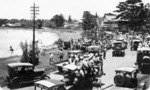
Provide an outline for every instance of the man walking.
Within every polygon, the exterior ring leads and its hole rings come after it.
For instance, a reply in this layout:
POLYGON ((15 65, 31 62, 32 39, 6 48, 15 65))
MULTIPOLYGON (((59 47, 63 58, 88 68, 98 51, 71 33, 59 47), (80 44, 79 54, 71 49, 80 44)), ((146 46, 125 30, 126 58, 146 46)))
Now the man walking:
POLYGON ((63 50, 61 48, 60 52, 60 56, 59 57, 61 62, 63 59, 63 50))
POLYGON ((49 65, 53 64, 54 63, 53 58, 53 54, 51 53, 49 53, 49 59, 50 57, 49 61, 49 65))

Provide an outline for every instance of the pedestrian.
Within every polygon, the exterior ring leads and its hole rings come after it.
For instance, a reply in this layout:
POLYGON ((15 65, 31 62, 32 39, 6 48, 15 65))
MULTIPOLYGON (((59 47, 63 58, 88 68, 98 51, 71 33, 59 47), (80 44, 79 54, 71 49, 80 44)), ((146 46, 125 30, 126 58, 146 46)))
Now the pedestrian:
POLYGON ((59 57, 61 62, 63 59, 63 50, 61 48, 60 52, 60 56, 59 57))
POLYGON ((103 57, 104 60, 106 57, 106 50, 107 52, 106 43, 104 46, 103 57))
POLYGON ((53 65, 51 64, 54 63, 53 58, 53 54, 51 53, 49 53, 49 65, 53 65))
POLYGON ((13 54, 14 50, 11 45, 10 48, 11 56, 13 54))
POLYGON ((99 53, 99 57, 100 65, 101 68, 100 68, 103 75, 105 75, 104 71, 103 70, 103 62, 102 53, 99 53))

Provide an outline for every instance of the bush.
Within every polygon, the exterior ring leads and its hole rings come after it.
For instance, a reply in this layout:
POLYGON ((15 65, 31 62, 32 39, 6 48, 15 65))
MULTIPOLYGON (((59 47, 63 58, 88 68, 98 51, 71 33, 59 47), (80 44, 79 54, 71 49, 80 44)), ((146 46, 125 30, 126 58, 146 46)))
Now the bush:
POLYGON ((56 45, 58 45, 58 47, 63 47, 63 40, 61 39, 59 39, 53 43, 56 45))

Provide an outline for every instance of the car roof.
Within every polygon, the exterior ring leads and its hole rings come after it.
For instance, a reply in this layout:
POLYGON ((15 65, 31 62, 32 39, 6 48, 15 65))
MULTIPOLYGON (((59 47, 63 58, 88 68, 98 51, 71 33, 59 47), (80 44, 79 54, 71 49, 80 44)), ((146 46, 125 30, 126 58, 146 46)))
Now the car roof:
POLYGON ((64 85, 64 82, 62 82, 58 80, 55 80, 52 79, 48 80, 41 80, 34 83, 40 85, 47 87, 48 88, 50 88, 55 86, 64 85))
POLYGON ((131 73, 137 70, 136 68, 130 67, 121 67, 121 68, 114 70, 117 71, 130 72, 131 73))
POLYGON ((150 51, 150 48, 148 47, 142 47, 137 49, 139 50, 137 51, 150 51))
POLYGON ((16 63, 9 63, 8 66, 14 68, 15 67, 19 67, 25 66, 29 67, 34 65, 30 63, 22 63, 18 62, 16 63))
POLYGON ((78 53, 83 51, 80 50, 71 50, 67 52, 74 53, 78 53))

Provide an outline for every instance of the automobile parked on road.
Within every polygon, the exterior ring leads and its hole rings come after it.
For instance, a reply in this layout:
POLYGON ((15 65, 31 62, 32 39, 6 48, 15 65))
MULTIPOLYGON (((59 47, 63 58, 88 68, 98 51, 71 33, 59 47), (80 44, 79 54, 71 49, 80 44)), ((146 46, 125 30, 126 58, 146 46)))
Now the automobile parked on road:
POLYGON ((63 45, 63 49, 65 49, 66 50, 71 48, 71 42, 69 41, 64 41, 63 45))
POLYGON ((136 88, 138 84, 137 77, 138 69, 137 68, 127 67, 122 67, 120 68, 115 70, 116 74, 114 78, 114 83, 117 85, 115 86, 121 87, 136 88))
POLYGON ((9 63, 7 66, 8 70, 8 74, 7 78, 9 82, 9 86, 10 85, 14 88, 18 88, 22 86, 22 84, 32 82, 43 79, 50 79, 50 75, 45 73, 45 70, 43 69, 35 69, 33 65, 34 64, 26 63, 22 63, 18 62, 20 63, 16 62, 18 63, 9 63))
POLYGON ((121 56, 119 55, 124 56, 125 56, 125 52, 124 43, 121 41, 114 41, 112 46, 113 46, 112 50, 113 48, 112 55, 113 56, 117 56, 115 55, 119 56, 117 55, 121 56))
POLYGON ((88 49, 88 53, 100 53, 101 51, 101 50, 100 46, 89 46, 88 49))
POLYGON ((133 39, 131 42, 131 52, 133 50, 137 50, 139 45, 139 43, 141 43, 143 42, 139 39, 133 39))
POLYGON ((141 47, 143 48, 138 48, 137 52, 137 56, 136 63, 138 67, 138 68, 141 72, 143 74, 150 74, 150 48, 148 47, 141 47))

